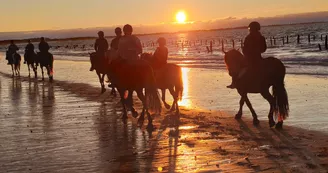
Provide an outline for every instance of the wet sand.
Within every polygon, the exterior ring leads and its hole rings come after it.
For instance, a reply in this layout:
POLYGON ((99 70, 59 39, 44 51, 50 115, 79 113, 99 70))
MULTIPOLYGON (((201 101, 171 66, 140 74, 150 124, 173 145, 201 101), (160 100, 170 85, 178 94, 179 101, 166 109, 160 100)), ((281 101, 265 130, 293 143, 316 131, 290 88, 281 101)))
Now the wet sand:
MULTIPOLYGON (((327 172, 328 168, 328 134, 299 128, 286 126, 283 132, 268 128, 267 121, 263 120, 260 127, 254 127, 246 114, 244 119, 240 121, 234 120, 231 114, 221 111, 203 111, 186 105, 179 117, 164 111, 161 116, 154 116, 155 131, 150 131, 137 127, 136 120, 130 117, 126 125, 121 120, 121 109, 118 98, 111 97, 108 92, 100 96, 100 89, 94 73, 83 73, 83 76, 72 73, 67 73, 67 65, 71 71, 84 71, 88 67, 88 63, 64 62, 57 61, 55 65, 55 82, 42 81, 26 77, 26 72, 22 72, 22 78, 12 78, 6 66, 1 62, 0 87, 0 172, 327 172)), ((140 103, 136 101, 136 107, 140 109, 140 103)))

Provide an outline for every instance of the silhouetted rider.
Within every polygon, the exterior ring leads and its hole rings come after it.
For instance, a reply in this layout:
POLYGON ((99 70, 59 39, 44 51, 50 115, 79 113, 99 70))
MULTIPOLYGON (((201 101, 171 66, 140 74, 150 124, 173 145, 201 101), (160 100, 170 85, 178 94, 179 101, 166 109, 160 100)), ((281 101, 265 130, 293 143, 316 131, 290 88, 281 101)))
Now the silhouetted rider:
POLYGON ((91 58, 91 66, 90 71, 93 71, 94 69, 94 65, 98 59, 104 58, 106 57, 106 53, 109 47, 107 40, 105 38, 104 33, 103 31, 99 31, 98 33, 98 37, 95 42, 94 47, 95 50, 97 55, 96 58, 95 60, 95 58, 91 58))
POLYGON ((38 46, 39 47, 39 51, 44 54, 46 53, 50 53, 49 52, 50 47, 48 43, 46 42, 44 37, 41 37, 41 40, 38 46))
POLYGON ((13 40, 12 41, 11 39, 10 44, 6 53, 6 60, 8 60, 8 64, 10 64, 10 62, 12 58, 12 57, 19 49, 16 44, 15 44, 13 40))
POLYGON ((135 60, 139 59, 139 56, 142 52, 142 46, 140 40, 136 36, 132 35, 133 29, 131 25, 128 24, 123 27, 124 36, 121 37, 119 41, 118 48, 118 53, 121 59, 122 59, 126 62, 131 62, 135 60))
POLYGON ((24 63, 25 64, 27 60, 27 56, 34 56, 34 46, 31 42, 31 40, 28 40, 28 43, 26 47, 25 48, 24 63))
MULTIPOLYGON (((267 48, 266 41, 265 39, 260 32, 261 26, 258 22, 251 22, 249 25, 249 34, 245 39, 244 46, 242 49, 242 51, 246 59, 248 68, 252 69, 256 69, 260 68, 260 63, 262 59, 263 59, 261 54, 265 52, 267 48)), ((236 79, 239 76, 232 76, 232 84, 226 87, 233 89, 237 86, 235 86, 236 79)), ((240 73, 245 73, 246 70, 244 70, 240 73)), ((244 74, 239 74, 240 77, 244 74)))
POLYGON ((251 22, 249 26, 249 31, 250 31, 249 35, 245 38, 244 46, 242 50, 244 55, 247 59, 249 61, 249 65, 253 65, 259 62, 262 58, 261 54, 265 52, 267 48, 266 41, 264 37, 262 35, 260 31, 261 27, 259 23, 257 22, 251 22))
POLYGON ((115 30, 116 37, 111 41, 111 46, 110 44, 111 49, 115 50, 117 51, 118 49, 119 41, 122 36, 122 29, 119 27, 118 26, 115 30))

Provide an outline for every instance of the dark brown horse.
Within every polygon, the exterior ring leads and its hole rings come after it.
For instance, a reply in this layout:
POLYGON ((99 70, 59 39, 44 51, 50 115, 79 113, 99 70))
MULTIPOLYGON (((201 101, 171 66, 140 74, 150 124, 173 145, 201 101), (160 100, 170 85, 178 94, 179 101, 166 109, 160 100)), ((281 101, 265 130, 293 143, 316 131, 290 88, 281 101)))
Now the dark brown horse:
MULTIPOLYGON (((162 100, 164 104, 164 106, 168 109, 172 108, 171 109, 170 111, 176 111, 177 114, 179 114, 179 108, 178 101, 182 99, 183 89, 183 85, 182 72, 181 67, 175 64, 168 63, 159 68, 153 68, 155 73, 156 83, 157 88, 162 90, 162 100), (172 106, 166 103, 165 98, 166 89, 168 89, 173 98, 174 102, 173 100, 172 106)), ((148 62, 154 67, 156 63, 157 62, 154 62, 152 54, 146 53, 145 53, 141 55, 142 59, 147 61, 148 62)))
POLYGON ((272 127, 276 125, 276 129, 281 129, 283 124, 283 120, 287 118, 289 113, 289 106, 287 92, 284 85, 284 80, 286 72, 285 66, 280 60, 273 57, 265 58, 254 68, 250 66, 247 67, 245 63, 246 63, 244 56, 237 50, 234 49, 224 53, 226 54, 224 58, 230 75, 238 76, 236 80, 236 87, 241 97, 240 102, 240 108, 238 112, 234 118, 239 119, 242 117, 242 108, 245 102, 249 108, 251 112, 253 117, 253 121, 254 125, 258 125, 259 121, 255 112, 247 96, 247 93, 259 93, 268 101, 270 105, 270 109, 268 117, 269 119, 269 126, 272 127), (273 117, 273 113, 278 114, 278 123, 276 124, 273 117), (270 93, 269 89, 272 85, 273 94, 270 93))
POLYGON ((42 80, 44 80, 44 73, 43 68, 45 67, 47 71, 48 77, 49 75, 49 80, 50 82, 53 81, 53 61, 54 63, 53 55, 51 53, 47 52, 38 52, 37 55, 36 61, 37 65, 40 65, 40 67, 42 75, 42 80))
POLYGON ((37 78, 37 59, 36 61, 37 55, 33 52, 29 52, 31 53, 26 52, 24 55, 24 57, 26 61, 27 66, 28 68, 29 76, 30 78, 30 72, 31 70, 30 71, 31 67, 35 75, 35 78, 37 78))
POLYGON ((15 74, 16 76, 20 76, 20 72, 21 58, 20 54, 17 53, 11 54, 7 51, 6 54, 6 59, 8 60, 8 64, 11 65, 12 71, 12 75, 14 78, 15 74))
POLYGON ((143 124, 145 114, 147 114, 148 120, 148 128, 153 128, 152 119, 150 115, 149 110, 150 109, 156 112, 161 112, 161 104, 158 92, 156 86, 156 80, 154 75, 153 70, 149 63, 145 61, 141 60, 137 60, 125 61, 117 59, 110 62, 110 71, 112 78, 113 82, 119 93, 121 97, 121 101, 123 106, 123 120, 126 121, 127 117, 127 108, 134 110, 132 107, 132 102, 131 98, 128 98, 128 95, 132 95, 131 92, 136 91, 138 98, 142 101, 143 107, 141 115, 138 120, 138 124, 141 125, 143 124), (145 94, 143 93, 143 89, 145 89, 145 94))
MULTIPOLYGON (((105 80, 104 82, 105 75, 111 76, 109 74, 109 69, 110 67, 108 57, 102 57, 104 58, 98 57, 96 52, 92 52, 94 53, 89 53, 90 57, 90 59, 93 59, 93 65, 95 69, 101 85, 101 93, 104 93, 106 91, 105 86, 105 80)), ((112 84, 112 89, 111 94, 115 96, 116 96, 116 93, 115 88, 112 84)))

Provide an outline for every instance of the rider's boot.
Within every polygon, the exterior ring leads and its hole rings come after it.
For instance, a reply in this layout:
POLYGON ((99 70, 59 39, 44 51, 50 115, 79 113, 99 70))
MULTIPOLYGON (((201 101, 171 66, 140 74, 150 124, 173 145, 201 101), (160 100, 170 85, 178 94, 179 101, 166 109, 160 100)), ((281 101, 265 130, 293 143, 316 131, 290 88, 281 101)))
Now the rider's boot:
POLYGON ((236 77, 232 77, 232 83, 231 84, 227 86, 227 88, 234 89, 236 88, 235 79, 234 78, 236 77))
POLYGON ((90 71, 93 71, 94 69, 93 64, 90 68, 90 71))

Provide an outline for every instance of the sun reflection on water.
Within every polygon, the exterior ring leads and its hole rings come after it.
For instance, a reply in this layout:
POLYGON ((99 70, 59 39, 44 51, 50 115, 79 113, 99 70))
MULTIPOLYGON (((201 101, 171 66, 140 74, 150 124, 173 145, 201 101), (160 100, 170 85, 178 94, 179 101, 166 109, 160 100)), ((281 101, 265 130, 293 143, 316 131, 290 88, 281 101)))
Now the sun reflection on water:
POLYGON ((189 68, 183 67, 182 66, 182 70, 183 86, 184 87, 182 99, 183 100, 179 101, 179 105, 182 106, 186 107, 187 108, 191 108, 192 104, 190 99, 189 96, 189 81, 188 74, 190 70, 189 68))

